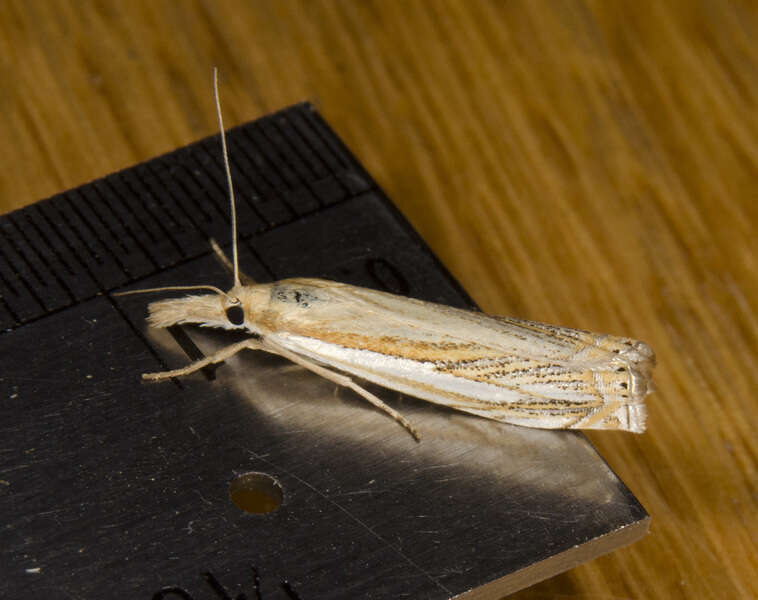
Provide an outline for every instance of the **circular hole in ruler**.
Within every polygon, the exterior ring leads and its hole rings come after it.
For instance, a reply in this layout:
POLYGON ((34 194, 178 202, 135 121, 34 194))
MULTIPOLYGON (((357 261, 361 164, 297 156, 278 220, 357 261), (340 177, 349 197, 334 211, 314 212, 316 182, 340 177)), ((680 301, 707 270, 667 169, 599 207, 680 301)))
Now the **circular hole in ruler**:
POLYGON ((273 477, 263 472, 249 472, 239 475, 233 480, 230 486, 230 496, 235 505, 246 513, 265 514, 276 511, 283 502, 283 490, 281 484, 273 477))

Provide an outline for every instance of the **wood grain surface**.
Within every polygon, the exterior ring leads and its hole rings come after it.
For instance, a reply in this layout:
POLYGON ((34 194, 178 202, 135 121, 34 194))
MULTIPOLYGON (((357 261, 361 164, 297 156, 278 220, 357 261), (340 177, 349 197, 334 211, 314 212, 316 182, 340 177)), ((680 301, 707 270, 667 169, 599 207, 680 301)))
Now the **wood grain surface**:
POLYGON ((0 4, 0 212, 8 211, 191 142, 216 131, 211 82, 212 65, 219 65, 228 127, 304 99, 312 100, 470 293, 486 311, 635 337, 649 342, 658 353, 657 393, 649 398, 649 431, 644 435, 598 432, 588 436, 653 516, 651 534, 638 543, 514 595, 520 600, 543 598, 758 598, 758 368, 758 43, 758 4, 747 1, 389 1, 53 1, 6 0, 0 4))

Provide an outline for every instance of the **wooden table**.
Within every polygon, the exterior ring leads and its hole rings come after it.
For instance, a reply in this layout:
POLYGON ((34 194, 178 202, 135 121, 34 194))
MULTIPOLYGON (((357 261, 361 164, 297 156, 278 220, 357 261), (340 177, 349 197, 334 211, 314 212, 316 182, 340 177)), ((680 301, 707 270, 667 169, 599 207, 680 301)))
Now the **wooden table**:
POLYGON ((651 534, 641 542, 514 595, 518 598, 750 598, 758 596, 758 438, 755 432, 758 407, 758 234, 758 6, 747 2, 657 2, 299 1, 219 2, 184 1, 34 2, 13 0, 0 5, 0 211, 5 212, 216 132, 211 82, 212 65, 220 66, 226 123, 229 127, 305 98, 314 101, 449 268, 486 311, 641 338, 657 349, 657 393, 649 398, 649 431, 643 435, 596 431, 588 436, 653 515, 651 534))

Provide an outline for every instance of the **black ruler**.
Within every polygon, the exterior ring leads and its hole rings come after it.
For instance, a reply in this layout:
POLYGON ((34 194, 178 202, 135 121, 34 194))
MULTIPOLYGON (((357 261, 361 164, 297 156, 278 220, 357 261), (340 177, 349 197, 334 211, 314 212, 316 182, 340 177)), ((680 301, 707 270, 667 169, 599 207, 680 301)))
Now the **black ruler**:
MULTIPOLYGON (((223 333, 195 328, 151 331, 144 322, 148 297, 113 297, 115 291, 165 285, 211 284, 228 289, 231 279, 209 248, 210 237, 229 247, 230 227, 220 144, 216 136, 0 217, 0 513, 3 517, 0 557, 0 597, 16 598, 273 599, 374 598, 495 598, 639 538, 648 528, 649 516, 580 433, 529 430, 462 415, 378 388, 370 387, 420 427, 424 440, 417 445, 402 428, 360 398, 277 357, 248 352, 215 369, 175 382, 142 384, 140 373, 179 366, 230 341, 223 333), (236 486, 252 477, 273 482, 279 507, 268 514, 249 514, 231 500, 236 486)), ((313 107, 304 103, 229 131, 229 149, 238 202, 241 267, 259 282, 294 276, 322 277, 464 307, 474 305, 313 107)))

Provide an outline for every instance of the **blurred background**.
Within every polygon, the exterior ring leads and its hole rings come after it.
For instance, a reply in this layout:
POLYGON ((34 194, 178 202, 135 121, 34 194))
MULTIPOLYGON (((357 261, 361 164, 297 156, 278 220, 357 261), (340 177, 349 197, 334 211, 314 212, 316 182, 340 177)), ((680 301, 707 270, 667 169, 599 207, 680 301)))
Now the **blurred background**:
POLYGON ((757 218, 758 214, 758 3, 736 1, 611 2, 603 1, 311 1, 307 0, 86 2, 6 0, 0 6, 0 212, 6 212, 216 133, 211 68, 219 66, 226 126, 233 126, 302 100, 312 101, 476 301, 485 311, 639 338, 651 344, 658 353, 657 393, 649 397, 649 429, 645 435, 593 431, 587 435, 654 517, 646 539, 518 593, 512 598, 758 598, 758 439, 756 435, 758 328, 757 218))

